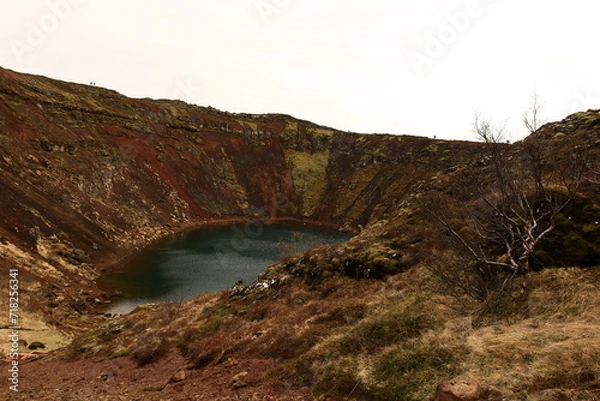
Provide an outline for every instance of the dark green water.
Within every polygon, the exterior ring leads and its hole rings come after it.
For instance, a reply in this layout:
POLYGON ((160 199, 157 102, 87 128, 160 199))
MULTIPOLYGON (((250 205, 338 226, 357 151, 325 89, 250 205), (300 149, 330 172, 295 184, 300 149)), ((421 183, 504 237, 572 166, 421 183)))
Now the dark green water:
POLYGON ((199 231, 167 238, 141 254, 122 271, 109 274, 102 277, 101 282, 105 287, 123 292, 125 298, 114 303, 108 311, 114 313, 125 313, 142 304, 154 302, 185 300, 201 293, 220 291, 232 287, 239 279, 249 284, 271 264, 280 261, 283 257, 321 245, 340 243, 349 239, 349 235, 335 231, 316 229, 268 226, 261 223, 246 223, 248 224, 199 231))

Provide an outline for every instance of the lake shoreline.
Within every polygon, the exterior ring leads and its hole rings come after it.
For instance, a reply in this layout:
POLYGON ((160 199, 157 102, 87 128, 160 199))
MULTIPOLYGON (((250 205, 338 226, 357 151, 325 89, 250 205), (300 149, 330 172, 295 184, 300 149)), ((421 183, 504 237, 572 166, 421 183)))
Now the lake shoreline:
MULTIPOLYGON (((161 242, 168 242, 170 238, 176 238, 180 236, 187 236, 196 233, 209 232, 215 229, 238 226, 242 232, 248 232, 250 237, 253 237, 250 233, 267 227, 306 230, 320 230, 348 234, 349 238, 354 234, 341 229, 337 224, 306 219, 290 218, 252 218, 235 216, 224 219, 219 219, 203 221, 188 222, 177 225, 170 226, 168 232, 149 241, 143 246, 125 250, 122 257, 118 260, 114 259, 100 268, 101 275, 96 280, 96 284, 101 291, 110 296, 110 303, 99 305, 96 312, 102 314, 111 309, 111 306, 129 298, 103 281, 103 277, 113 274, 126 273, 137 259, 154 248, 161 246, 161 242)), ((222 290, 208 291, 217 293, 228 288, 223 288, 222 290)), ((276 259, 270 264, 277 263, 280 259, 276 259)))
POLYGON ((291 217, 274 217, 274 218, 239 216, 232 216, 222 219, 215 219, 199 221, 193 221, 170 225, 163 234, 149 240, 137 247, 133 247, 119 250, 114 256, 99 260, 95 263, 96 269, 101 275, 107 273, 118 271, 125 264, 136 258, 139 253, 170 236, 183 234, 187 234, 191 232, 249 223, 250 222, 258 222, 267 226, 280 226, 284 227, 301 226, 304 228, 325 229, 346 233, 350 235, 356 235, 358 231, 347 227, 343 227, 336 223, 291 217))

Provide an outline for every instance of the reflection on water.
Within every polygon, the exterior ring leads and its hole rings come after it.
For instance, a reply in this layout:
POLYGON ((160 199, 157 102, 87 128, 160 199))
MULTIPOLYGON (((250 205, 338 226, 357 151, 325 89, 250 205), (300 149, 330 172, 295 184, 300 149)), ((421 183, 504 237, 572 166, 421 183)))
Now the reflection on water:
POLYGON ((339 243, 347 240, 350 236, 341 232, 312 229, 265 226, 261 224, 228 227, 199 231, 167 238, 146 251, 129 264, 124 271, 107 274, 101 278, 101 283, 106 287, 123 292, 125 298, 114 303, 108 311, 112 313, 127 313, 139 305, 153 302, 185 300, 201 293, 220 291, 229 288, 240 279, 249 284, 270 265, 291 254, 309 249, 319 245, 339 243))

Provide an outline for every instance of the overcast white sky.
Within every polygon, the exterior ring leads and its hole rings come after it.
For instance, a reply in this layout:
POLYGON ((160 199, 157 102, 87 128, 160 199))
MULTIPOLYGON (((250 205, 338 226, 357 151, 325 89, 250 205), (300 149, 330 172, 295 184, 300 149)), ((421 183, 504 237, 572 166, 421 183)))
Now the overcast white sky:
POLYGON ((189 102, 235 112, 281 112, 343 130, 370 133, 410 134, 453 139, 472 139, 471 126, 475 107, 501 124, 506 120, 518 139, 526 133, 518 125, 523 110, 527 108, 534 88, 545 103, 543 115, 549 121, 562 119, 571 112, 600 107, 600 2, 593 0, 285 0, 4 0, 0 6, 0 66, 18 71, 45 75, 54 78, 111 88, 131 97, 179 98, 189 102))

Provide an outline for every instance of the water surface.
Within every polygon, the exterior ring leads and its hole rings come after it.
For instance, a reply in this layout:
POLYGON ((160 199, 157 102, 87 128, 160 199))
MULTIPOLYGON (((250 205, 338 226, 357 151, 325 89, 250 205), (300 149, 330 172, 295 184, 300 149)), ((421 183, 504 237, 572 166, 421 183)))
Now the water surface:
POLYGON ((270 265, 291 254, 307 250, 316 246, 343 242, 350 238, 348 234, 328 230, 269 226, 259 223, 246 224, 198 231, 166 238, 145 251, 129 264, 123 271, 107 274, 101 278, 102 285, 114 290, 122 291, 124 299, 115 302, 108 311, 114 313, 125 313, 142 304, 156 302, 185 300, 201 293, 220 291, 231 287, 240 279, 249 284, 270 265))

